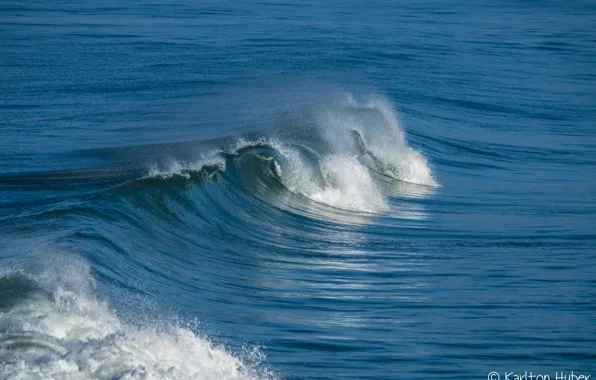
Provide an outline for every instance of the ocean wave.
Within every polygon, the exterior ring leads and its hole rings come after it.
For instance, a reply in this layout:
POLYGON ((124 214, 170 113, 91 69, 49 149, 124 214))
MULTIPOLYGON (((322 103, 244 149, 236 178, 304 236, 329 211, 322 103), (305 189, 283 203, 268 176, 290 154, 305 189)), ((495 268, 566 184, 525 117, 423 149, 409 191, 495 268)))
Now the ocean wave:
POLYGON ((383 98, 376 98, 360 103, 349 95, 347 98, 312 111, 315 127, 306 129, 308 133, 294 134, 292 138, 267 136, 251 139, 239 138, 233 143, 208 153, 193 161, 172 161, 167 165, 152 168, 145 179, 164 179, 181 180, 187 185, 192 182, 201 182, 208 178, 213 179, 226 172, 232 172, 240 178, 233 183, 239 183, 251 192, 262 195, 266 193, 285 191, 329 207, 349 211, 375 213, 389 211, 386 195, 376 178, 380 175, 411 184, 432 187, 439 186, 424 155, 408 145, 394 109, 383 98))
MULTIPOLYGON (((279 130, 262 130, 255 135, 206 142, 148 146, 109 151, 109 165, 65 172, 27 173, 0 178, 0 184, 15 190, 35 188, 67 190, 64 195, 2 222, 9 226, 17 220, 30 220, 31 241, 13 242, 13 249, 37 250, 31 257, 46 257, 36 248, 41 244, 82 253, 88 264, 50 265, 42 271, 16 270, 0 273, 0 295, 11 302, 0 303, 0 378, 49 379, 236 379, 275 378, 264 366, 262 354, 251 349, 233 352, 202 335, 194 328, 156 316, 156 323, 140 321, 148 316, 130 316, 134 309, 125 304, 108 304, 99 297, 88 265, 116 284, 129 283, 130 278, 142 280, 145 294, 161 294, 163 283, 180 283, 191 278, 202 285, 186 289, 199 297, 229 290, 227 280, 216 276, 233 261, 225 255, 261 254, 271 248, 275 255, 283 249, 300 247, 319 252, 328 239, 345 244, 363 239, 359 225, 379 222, 379 215, 415 221, 425 218, 423 205, 392 199, 396 194, 409 198, 422 197, 438 184, 425 157, 408 145, 393 108, 380 101, 359 102, 349 98, 310 109, 300 121, 290 120, 279 130), (37 233, 50 229, 47 238, 37 233), (286 236, 300 237, 288 243, 286 236), (56 235, 56 221, 62 222, 56 235)), ((253 259, 261 265, 263 258, 246 256, 242 264, 253 259)), ((245 280, 253 281, 252 270, 245 280)), ((302 260, 299 255, 290 260, 302 260)))
POLYGON ((247 353, 253 356, 254 363, 247 363, 231 354, 226 348, 215 344, 185 326, 170 324, 163 326, 135 326, 122 320, 112 311, 107 303, 95 298, 88 268, 84 263, 52 270, 33 276, 22 271, 6 272, 0 279, 0 293, 10 296, 0 309, 0 357, 3 365, 0 369, 0 379, 120 379, 254 379, 258 378, 273 379, 275 375, 257 366, 263 357, 256 351, 247 353))

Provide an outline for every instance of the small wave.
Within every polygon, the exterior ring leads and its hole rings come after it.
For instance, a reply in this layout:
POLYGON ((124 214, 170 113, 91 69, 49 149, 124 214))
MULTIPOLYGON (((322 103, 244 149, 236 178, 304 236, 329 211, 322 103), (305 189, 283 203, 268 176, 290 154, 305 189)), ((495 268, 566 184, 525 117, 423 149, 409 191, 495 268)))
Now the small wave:
POLYGON ((89 284, 77 284, 89 275, 89 268, 78 265, 75 273, 64 283, 64 273, 47 275, 36 278, 17 272, 4 275, 0 280, 0 293, 19 293, 18 301, 0 312, 0 357, 3 363, 0 373, 0 378, 39 379, 187 379, 241 379, 274 378, 272 374, 246 364, 223 347, 216 345, 183 326, 169 325, 165 327, 137 327, 124 322, 103 302, 99 300, 91 293, 87 294, 80 289, 89 289, 89 284), (44 290, 45 286, 54 287, 51 291, 44 290))

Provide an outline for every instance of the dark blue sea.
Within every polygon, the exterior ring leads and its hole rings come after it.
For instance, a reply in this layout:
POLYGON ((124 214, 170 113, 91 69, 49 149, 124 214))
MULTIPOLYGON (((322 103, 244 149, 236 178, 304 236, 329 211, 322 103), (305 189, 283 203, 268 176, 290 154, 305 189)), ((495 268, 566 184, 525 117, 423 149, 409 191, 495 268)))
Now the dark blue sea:
POLYGON ((26 1, 4 0, 0 2, 0 379, 112 380, 253 379, 427 379, 582 380, 596 376, 596 3, 592 1, 317 1, 111 0, 26 1))

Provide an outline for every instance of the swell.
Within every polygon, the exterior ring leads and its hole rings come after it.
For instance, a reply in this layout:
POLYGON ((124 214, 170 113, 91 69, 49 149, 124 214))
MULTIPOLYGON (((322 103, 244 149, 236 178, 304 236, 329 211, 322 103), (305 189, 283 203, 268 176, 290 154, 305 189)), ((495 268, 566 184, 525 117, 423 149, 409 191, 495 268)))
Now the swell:
POLYGON ((56 378, 161 378, 166 379, 215 378, 245 379, 274 377, 264 368, 260 354, 251 359, 251 350, 233 351, 212 342, 194 329, 179 323, 139 321, 128 306, 112 306, 101 300, 107 291, 96 290, 95 279, 118 289, 110 302, 117 305, 124 289, 162 299, 181 297, 172 301, 201 297, 211 307, 198 317, 225 320, 243 305, 254 301, 245 288, 275 291, 253 272, 266 270, 267 263, 282 262, 288 265, 321 255, 330 240, 342 247, 360 238, 359 228, 379 216, 412 219, 421 217, 392 199, 399 190, 405 198, 423 196, 437 184, 424 155, 408 146, 394 111, 385 101, 375 100, 360 103, 351 98, 312 111, 306 123, 289 121, 283 129, 249 137, 209 142, 209 149, 195 149, 187 143, 185 153, 170 145, 165 155, 159 146, 151 147, 151 154, 99 168, 74 171, 15 175, 0 178, 1 189, 9 193, 27 190, 40 196, 39 205, 7 203, 22 210, 0 220, 4 236, 11 236, 11 257, 37 262, 44 270, 30 270, 16 260, 13 269, 0 273, 0 292, 5 295, 0 316, 0 355, 6 364, 0 371, 0 377, 13 378, 33 373, 56 378), (225 291, 229 303, 208 302, 225 291), (46 266, 42 257, 55 257, 56 263, 46 266), (293 255, 278 257, 281 248, 293 255), (231 278, 228 273, 242 273, 241 278, 231 278), (300 238, 288 243, 287 235, 300 238))

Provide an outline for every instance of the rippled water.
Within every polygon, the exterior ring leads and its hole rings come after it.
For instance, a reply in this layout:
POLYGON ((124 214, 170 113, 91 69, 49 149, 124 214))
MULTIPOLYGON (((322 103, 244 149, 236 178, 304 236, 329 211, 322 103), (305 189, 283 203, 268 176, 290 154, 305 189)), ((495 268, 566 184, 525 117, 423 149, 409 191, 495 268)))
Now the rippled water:
POLYGON ((13 379, 312 379, 485 378, 490 371, 550 374, 563 371, 596 375, 596 7, 589 2, 399 2, 251 2, 131 1, 126 3, 89 1, 1 3, 0 15, 0 378, 13 379))

